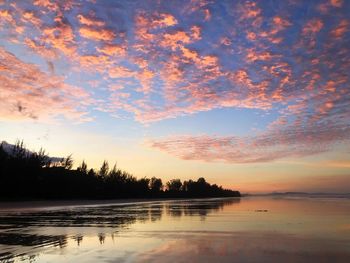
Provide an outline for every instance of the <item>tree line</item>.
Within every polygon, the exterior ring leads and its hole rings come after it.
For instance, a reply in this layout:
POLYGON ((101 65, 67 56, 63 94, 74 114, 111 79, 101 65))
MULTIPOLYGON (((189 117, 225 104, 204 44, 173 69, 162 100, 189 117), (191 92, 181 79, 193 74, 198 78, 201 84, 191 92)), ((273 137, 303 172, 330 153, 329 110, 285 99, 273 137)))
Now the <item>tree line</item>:
POLYGON ((166 198, 175 197, 179 198, 196 197, 239 197, 240 193, 236 191, 225 189, 215 184, 209 184, 203 177, 196 180, 187 180, 183 182, 179 179, 174 179, 169 181, 164 184, 161 178, 154 177, 150 178, 145 177, 138 179, 133 175, 114 166, 110 167, 107 161, 104 161, 98 170, 93 169, 88 167, 84 160, 76 169, 73 169, 73 160, 71 155, 61 159, 51 158, 46 154, 45 150, 41 149, 37 152, 33 152, 26 149, 23 143, 19 141, 9 150, 4 148, 1 142, 0 147, 0 199, 102 199, 125 198, 166 198))

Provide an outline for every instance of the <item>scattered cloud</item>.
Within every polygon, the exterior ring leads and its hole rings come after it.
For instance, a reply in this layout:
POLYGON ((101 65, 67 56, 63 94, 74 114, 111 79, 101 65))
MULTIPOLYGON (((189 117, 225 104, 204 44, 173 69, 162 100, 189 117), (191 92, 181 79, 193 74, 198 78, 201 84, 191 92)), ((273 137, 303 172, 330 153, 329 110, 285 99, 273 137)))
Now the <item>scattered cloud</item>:
MULTIPOLYGON (((1 96, 6 97, 1 106, 2 116, 18 118, 62 115, 88 119, 94 108, 115 116, 132 116, 138 122, 145 124, 216 109, 227 108, 255 109, 263 112, 272 111, 278 116, 265 133, 245 138, 229 136, 222 158, 230 162, 245 162, 276 159, 278 154, 282 156, 297 155, 297 150, 310 145, 301 140, 298 135, 309 136, 329 143, 319 148, 302 151, 301 155, 325 151, 336 142, 341 130, 349 130, 349 91, 350 53, 348 41, 350 37, 348 16, 350 5, 347 1, 333 0, 320 0, 301 5, 287 1, 273 7, 263 1, 238 1, 231 3, 200 0, 173 2, 136 1, 132 4, 126 1, 119 4, 108 2, 102 3, 91 1, 84 3, 77 1, 36 0, 32 2, 4 2, 0 7, 0 33, 2 38, 1 51, 5 60, 1 61, 1 96), (263 150, 250 153, 234 153, 231 148, 237 143, 250 147, 249 140, 263 150), (301 144, 283 154, 278 152, 278 144, 296 138, 301 144), (277 147, 260 145, 261 138, 279 137, 277 147), (64 75, 76 80, 76 85, 68 85, 64 75), (310 131, 326 127, 319 137, 310 131), (93 99, 98 100, 101 105, 88 107, 93 99), (88 96, 90 87, 94 90, 94 99, 88 96), (15 87, 15 81, 24 78, 23 82, 15 87), (51 103, 41 103, 45 99, 51 103), (297 137, 287 137, 291 133, 297 137)), ((179 136, 179 147, 172 145, 179 151, 173 154, 184 158, 197 147, 197 139, 179 136), (180 145, 190 144, 181 150, 180 145)), ((194 158, 203 160, 218 159, 220 152, 207 152, 194 158)), ((223 140, 220 136, 212 138, 199 136, 199 140, 207 141, 207 145, 223 140)), ((154 147, 169 152, 166 144, 155 141, 154 147)))
POLYGON ((87 16, 80 14, 77 17, 80 23, 81 24, 86 26, 90 26, 101 27, 105 26, 105 22, 98 20, 92 17, 87 16))
POLYGON ((90 95, 84 89, 65 83, 64 78, 57 76, 50 75, 42 71, 34 64, 23 62, 14 55, 0 47, 0 82, 2 83, 0 97, 0 119, 17 119, 21 120, 28 119, 36 119, 40 118, 48 120, 56 117, 63 116, 67 119, 78 122, 86 121, 91 119, 87 115, 86 107, 94 102, 90 95))
POLYGON ((88 27, 83 27, 79 29, 79 32, 82 37, 90 39, 96 41, 104 41, 109 42, 107 41, 112 41, 115 37, 116 36, 114 32, 106 29, 95 29, 88 27))
POLYGON ((208 162, 213 162, 218 161, 230 163, 245 163, 268 162, 284 158, 298 157, 302 157, 325 152, 331 149, 335 144, 350 140, 350 128, 345 125, 336 125, 332 127, 332 133, 329 132, 329 127, 326 128, 322 126, 296 127, 291 125, 287 125, 278 129, 269 130, 263 133, 253 136, 245 136, 241 137, 233 136, 210 136, 206 135, 196 136, 174 136, 158 140, 153 140, 149 141, 149 145, 154 148, 175 156, 185 160, 196 160, 208 162))

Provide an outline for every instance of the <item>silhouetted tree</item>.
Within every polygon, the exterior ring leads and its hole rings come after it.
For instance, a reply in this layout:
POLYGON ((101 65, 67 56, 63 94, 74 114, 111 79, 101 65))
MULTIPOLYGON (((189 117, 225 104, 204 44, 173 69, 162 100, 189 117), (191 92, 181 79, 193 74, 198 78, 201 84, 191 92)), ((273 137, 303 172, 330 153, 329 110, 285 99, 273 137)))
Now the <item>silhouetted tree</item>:
POLYGON ((107 178, 106 177, 108 174, 109 170, 109 166, 107 161, 105 160, 102 165, 100 169, 98 174, 101 179, 107 178))
POLYGON ((151 179, 143 177, 145 178, 142 178, 137 181, 137 184, 138 186, 136 190, 135 188, 137 195, 142 196, 143 196, 147 195, 149 191, 149 186, 150 180, 151 179))
POLYGON ((166 183, 168 191, 180 191, 182 186, 182 183, 180 179, 174 179, 170 180, 170 181, 166 183))
POLYGON ((152 192, 157 192, 155 193, 162 191, 163 189, 163 184, 161 179, 159 178, 153 177, 150 179, 149 186, 149 187, 152 192))
POLYGON ((12 150, 12 156, 16 159, 18 160, 23 159, 26 157, 27 150, 25 148, 23 141, 21 141, 17 140, 12 150))
POLYGON ((62 164, 65 169, 71 170, 73 166, 73 162, 72 155, 68 155, 65 159, 64 157, 63 163, 64 164, 62 164))
POLYGON ((83 160, 81 164, 77 169, 77 170, 83 174, 87 174, 87 165, 84 160, 83 160))
POLYGON ((117 181, 120 175, 120 173, 121 171, 117 169, 117 165, 115 163, 113 167, 111 170, 110 169, 108 176, 111 180, 116 181, 117 181))
POLYGON ((138 179, 127 172, 116 168, 115 164, 110 171, 108 161, 104 161, 101 167, 97 172, 93 169, 88 170, 84 160, 76 170, 72 169, 73 165, 73 160, 71 155, 57 162, 51 163, 51 159, 42 148, 37 152, 28 151, 25 147, 23 141, 17 141, 15 145, 10 150, 1 143, 0 146, 0 198, 19 198, 23 199, 28 198, 103 198, 136 197, 208 197, 231 196, 240 196, 239 192, 226 189, 216 185, 210 185, 205 179, 201 177, 197 181, 189 180, 182 183, 180 179, 173 179, 166 183, 166 191, 163 190, 163 184, 161 178, 152 177, 151 179, 145 178, 138 179))
POLYGON ((36 153, 37 152, 32 152, 32 153, 28 155, 29 163, 31 163, 31 165, 37 167, 37 168, 41 167, 49 167, 51 163, 51 162, 50 158, 46 155, 45 150, 43 150, 42 148, 36 153))
POLYGON ((96 172, 94 171, 95 170, 91 168, 88 173, 88 176, 91 177, 95 177, 96 176, 96 172))

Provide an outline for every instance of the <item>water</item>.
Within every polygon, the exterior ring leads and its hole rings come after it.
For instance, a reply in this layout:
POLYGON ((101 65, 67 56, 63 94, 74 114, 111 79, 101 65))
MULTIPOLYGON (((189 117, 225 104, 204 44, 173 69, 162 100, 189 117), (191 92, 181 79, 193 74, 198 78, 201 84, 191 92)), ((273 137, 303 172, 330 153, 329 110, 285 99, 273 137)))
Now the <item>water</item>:
POLYGON ((350 262, 350 200, 338 198, 325 199, 313 198, 292 198, 252 197, 237 199, 216 199, 148 202, 133 204, 117 204, 44 207, 28 207, 24 208, 6 207, 0 208, 0 262, 178 262, 329 262, 350 262))

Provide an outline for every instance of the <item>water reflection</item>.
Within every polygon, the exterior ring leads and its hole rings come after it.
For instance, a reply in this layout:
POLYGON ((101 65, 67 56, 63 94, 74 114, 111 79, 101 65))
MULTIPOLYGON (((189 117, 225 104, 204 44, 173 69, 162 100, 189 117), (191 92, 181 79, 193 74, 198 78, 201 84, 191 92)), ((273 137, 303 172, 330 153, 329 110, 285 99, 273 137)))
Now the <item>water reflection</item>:
POLYGON ((117 205, 103 205, 66 207, 35 210, 25 212, 18 209, 0 210, 0 262, 89 262, 245 262, 347 262, 350 257, 350 199, 266 198, 220 199, 180 201, 167 201, 117 205))
POLYGON ((140 252, 135 262, 157 262, 161 263, 188 262, 194 263, 213 262, 227 263, 232 262, 282 262, 286 263, 305 262, 342 262, 346 263, 349 262, 350 254, 349 248, 347 244, 335 242, 332 240, 320 240, 317 238, 306 239, 303 237, 278 233, 265 233, 263 235, 248 233, 236 233, 232 235, 225 233, 211 233, 210 235, 192 236, 186 236, 186 238, 181 238, 180 236, 166 241, 152 249, 140 252))
POLYGON ((229 205, 240 202, 240 199, 217 199, 215 203, 213 200, 194 202, 183 201, 173 203, 169 203, 164 206, 166 214, 173 217, 190 216, 200 216, 203 220, 209 213, 216 212, 222 210, 225 205, 229 205))
POLYGON ((83 236, 81 235, 77 235, 74 237, 73 238, 76 242, 79 247, 80 245, 83 240, 83 236))
POLYGON ((37 211, 27 211, 25 212, 0 210, 0 258, 1 262, 25 261, 33 261, 37 254, 51 247, 65 248, 71 239, 80 247, 84 239, 84 233, 96 233, 100 245, 104 245, 107 233, 111 236, 114 241, 114 234, 129 228, 132 224, 146 224, 149 222, 155 223, 161 220, 163 216, 172 218, 191 217, 198 217, 202 220, 211 213, 223 210, 224 206, 240 203, 240 199, 208 199, 206 200, 189 200, 145 203, 128 205, 93 206, 73 207, 65 207, 53 210, 45 209, 37 211))

